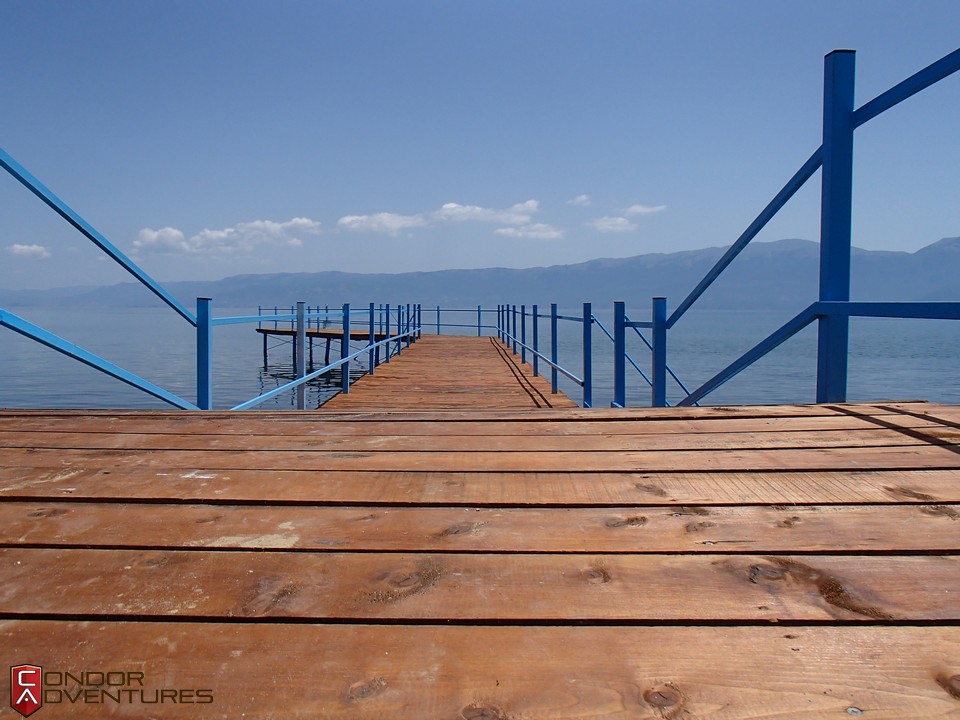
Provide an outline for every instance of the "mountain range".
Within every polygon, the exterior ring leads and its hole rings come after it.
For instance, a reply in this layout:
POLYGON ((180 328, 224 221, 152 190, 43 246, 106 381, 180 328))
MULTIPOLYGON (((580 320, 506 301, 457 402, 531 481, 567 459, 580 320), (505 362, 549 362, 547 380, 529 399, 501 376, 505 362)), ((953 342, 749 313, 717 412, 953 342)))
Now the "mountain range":
MULTIPOLYGON (((652 296, 667 296, 670 307, 675 307, 721 256, 726 248, 708 248, 699 250, 648 254, 616 259, 598 259, 576 264, 517 269, 497 268, 387 274, 344 273, 336 271, 239 275, 213 281, 184 281, 163 283, 165 288, 191 309, 197 296, 213 297, 216 308, 288 307, 299 299, 313 305, 350 303, 364 308, 369 303, 419 302, 426 306, 460 307, 491 306, 501 303, 557 303, 567 308, 588 300, 601 307, 622 299, 631 307, 646 308, 652 296)), ((750 244, 706 293, 696 307, 720 309, 804 307, 817 298, 819 244, 808 240, 786 239, 773 242, 750 244)), ((960 300, 960 237, 942 239, 915 252, 854 250, 852 258, 852 298, 860 300, 960 300)), ((68 305, 79 307, 152 306, 158 302, 151 293, 135 282, 93 288, 85 287, 0 292, 0 307, 68 305)))

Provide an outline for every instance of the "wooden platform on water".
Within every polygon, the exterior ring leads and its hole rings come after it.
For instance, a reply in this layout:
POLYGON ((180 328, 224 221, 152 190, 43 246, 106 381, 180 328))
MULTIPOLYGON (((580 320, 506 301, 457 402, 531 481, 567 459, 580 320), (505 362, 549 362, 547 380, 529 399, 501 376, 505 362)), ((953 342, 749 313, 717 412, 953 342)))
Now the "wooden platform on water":
MULTIPOLYGON (((340 340, 344 334, 343 328, 337 327, 328 328, 306 327, 305 336, 309 339, 340 340)), ((262 335, 295 338, 297 334, 297 329, 290 327, 259 327, 255 330, 262 335)), ((350 339, 357 341, 368 341, 370 336, 368 327, 362 326, 350 329, 350 339)), ((387 338, 386 332, 374 332, 375 341, 380 341, 387 338)))
MULTIPOLYGON (((36 717, 533 719, 538 718, 948 718, 960 713, 960 408, 922 403, 669 409, 434 408, 373 410, 345 403, 317 412, 0 411, 0 646, 6 664, 34 663, 49 671, 141 671, 148 700, 162 688, 188 692, 162 703, 47 704, 36 717)), ((411 362, 430 347, 426 338, 405 355, 411 362)), ((387 394, 387 367, 370 381, 387 394)))

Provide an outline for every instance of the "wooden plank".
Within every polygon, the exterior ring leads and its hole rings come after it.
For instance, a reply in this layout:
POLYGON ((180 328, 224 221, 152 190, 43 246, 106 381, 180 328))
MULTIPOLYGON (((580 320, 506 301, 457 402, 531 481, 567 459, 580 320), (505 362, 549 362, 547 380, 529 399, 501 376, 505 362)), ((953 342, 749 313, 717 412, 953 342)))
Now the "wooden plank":
MULTIPOLYGON (((568 437, 580 435, 631 436, 696 433, 752 433, 818 431, 847 431, 876 430, 878 425, 865 419, 841 415, 797 417, 677 419, 588 421, 583 420, 537 419, 545 410, 528 415, 528 419, 489 420, 429 421, 403 420, 395 422, 346 419, 311 414, 307 416, 291 411, 296 417, 273 413, 248 413, 212 418, 203 413, 186 413, 177 417, 101 416, 51 415, 0 416, 0 431, 43 433, 51 432, 178 435, 190 434, 195 436, 237 434, 269 437, 334 438, 365 436, 415 437, 428 436, 509 436, 568 437)), ((950 430, 942 424, 909 416, 878 416, 877 420, 909 430, 950 430)))
POLYGON ((728 450, 628 451, 601 453, 559 452, 430 452, 402 453, 346 452, 308 449, 272 451, 258 448, 256 440, 249 439, 250 450, 142 450, 136 449, 74 450, 34 448, 9 448, 0 453, 2 466, 62 467, 72 465, 106 464, 117 470, 139 467, 160 468, 172 470, 187 469, 223 470, 246 469, 269 471, 298 470, 317 472, 338 471, 366 471, 499 472, 664 472, 771 471, 960 469, 960 454, 955 446, 928 445, 903 447, 728 450))
POLYGON ((535 554, 415 554, 213 551, 108 550, 0 548, 0 563, 5 567, 0 615, 170 616, 222 618, 391 619, 551 621, 569 620, 692 621, 767 621, 960 620, 960 558, 953 556, 835 556, 535 554))
POLYGON ((263 502, 482 506, 543 505, 596 506, 726 504, 918 503, 918 504, 960 503, 960 472, 953 470, 859 470, 835 472, 669 472, 623 473, 357 472, 339 471, 329 472, 191 468, 116 467, 111 457, 90 457, 85 464, 66 459, 59 465, 38 468, 23 464, 0 467, 0 498, 112 499, 235 502, 263 502))
MULTIPOLYGON (((210 689, 213 703, 197 706, 195 694, 186 696, 187 704, 160 703, 144 706, 138 693, 120 712, 158 718, 397 718, 525 719, 623 717, 654 718, 845 718, 858 713, 880 720, 947 718, 957 716, 960 627, 704 627, 400 627, 237 624, 0 621, 0 642, 13 662, 33 662, 51 670, 142 670, 145 694, 152 700, 159 688, 210 689)), ((114 708, 108 703, 70 705, 69 717, 98 719, 114 708)), ((54 703, 42 711, 57 717, 54 703)))
MULTIPOLYGON (((637 407, 618 409, 611 408, 518 410, 503 411, 478 409, 422 413, 407 411, 324 412, 320 417, 316 411, 266 411, 250 412, 247 416, 286 422, 347 420, 357 422, 413 422, 436 421, 451 422, 485 420, 509 421, 538 419, 542 420, 583 421, 627 420, 646 421, 697 419, 714 419, 724 421, 734 418, 855 417, 859 415, 871 417, 914 417, 947 423, 960 420, 960 411, 954 406, 923 402, 869 404, 859 403, 824 405, 716 406, 672 408, 653 408, 637 407)), ((60 410, 0 409, 0 417, 41 417, 152 418, 171 420, 188 418, 210 420, 236 419, 237 412, 219 411, 66 409, 60 410)))
MULTIPOLYGON (((958 445, 960 431, 934 427, 893 432, 875 428, 811 431, 669 433, 637 436, 601 433, 563 436, 521 434, 515 435, 445 435, 401 436, 386 434, 341 437, 285 435, 271 436, 266 446, 270 451, 289 450, 331 450, 357 452, 512 452, 614 452, 634 450, 708 450, 903 447, 937 445, 958 445)), ((7 448, 107 449, 129 448, 139 450, 248 450, 251 444, 250 436, 233 433, 195 435, 178 434, 95 432, 26 432, 0 431, 0 455, 7 448)))
POLYGON ((273 549, 431 552, 597 552, 601 553, 808 552, 828 550, 851 552, 955 552, 960 550, 960 505, 744 506, 676 506, 540 509, 389 507, 338 507, 127 504, 74 502, 0 502, 0 545, 115 547, 273 549))
POLYGON ((551 395, 548 383, 541 377, 534 377, 529 366, 524 366, 495 339, 487 337, 447 337, 424 337, 389 364, 382 365, 374 375, 366 375, 353 386, 349 394, 340 394, 327 401, 322 409, 355 410, 364 408, 422 410, 426 409, 574 407, 574 403, 563 395, 551 395))

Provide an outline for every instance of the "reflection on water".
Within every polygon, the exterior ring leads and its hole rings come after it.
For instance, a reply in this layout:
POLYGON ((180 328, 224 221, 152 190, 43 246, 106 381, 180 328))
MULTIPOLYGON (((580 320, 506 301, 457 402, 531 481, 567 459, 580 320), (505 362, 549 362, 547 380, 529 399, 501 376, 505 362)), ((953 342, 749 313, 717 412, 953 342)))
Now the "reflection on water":
MULTIPOLYGON (((305 409, 315 409, 340 392, 343 374, 340 368, 336 368, 305 384, 305 409)), ((264 394, 295 380, 297 376, 295 368, 292 364, 275 364, 271 359, 271 364, 259 367, 259 388, 258 395, 264 394)), ((296 409, 296 394, 291 391, 266 401, 258 407, 261 409, 296 409)), ((366 363, 355 362, 350 363, 349 375, 351 384, 367 373, 366 363)), ((308 362, 305 370, 308 374, 325 366, 308 362)))

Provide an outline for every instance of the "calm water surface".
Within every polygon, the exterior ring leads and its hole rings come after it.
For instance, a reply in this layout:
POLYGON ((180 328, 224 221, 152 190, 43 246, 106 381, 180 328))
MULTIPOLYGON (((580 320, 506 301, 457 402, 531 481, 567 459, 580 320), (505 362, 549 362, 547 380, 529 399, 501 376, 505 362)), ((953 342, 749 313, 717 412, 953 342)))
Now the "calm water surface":
MULTIPOLYGON (((863 319, 853 318, 851 324, 848 397, 851 401, 912 399, 960 404, 960 321, 863 319)), ((163 307, 94 311, 17 308, 18 314, 191 401, 195 399, 195 330, 174 313, 163 307)), ((0 329, 0 360, 3 364, 0 408, 169 408, 166 404, 5 329, 0 329)), ((692 391, 788 319, 791 313, 711 311, 690 311, 669 334, 669 365, 692 391)), ((271 339, 268 366, 263 365, 262 342, 253 325, 229 325, 214 329, 214 407, 226 409, 292 379, 291 344, 271 339)), ((703 404, 757 404, 813 402, 815 389, 816 331, 812 326, 707 397, 703 404)), ((597 327, 594 331, 594 407, 608 406, 612 397, 612 344, 597 327)), ((572 372, 581 375, 580 323, 560 322, 560 363, 572 372)), ((628 405, 649 405, 649 389, 634 369, 628 366, 628 405)), ((315 407, 339 388, 340 377, 335 372, 330 379, 310 385, 307 406, 315 407)), ((650 355, 637 336, 631 336, 627 349, 648 374, 650 355)), ((292 392, 260 405, 261 409, 283 409, 295 406, 292 392)), ((476 310, 459 317, 444 311, 444 322, 476 324, 476 310)), ((560 388, 579 402, 581 389, 561 376, 560 388)), ((251 309, 217 309, 216 316, 249 314, 251 309)), ((317 368, 323 361, 323 343, 315 344, 314 358, 317 368)), ((612 329, 610 313, 594 308, 601 322, 612 329)), ((684 396, 671 381, 669 398, 672 403, 684 396)), ((548 348, 547 323, 542 321, 540 345, 548 348)), ((424 312, 425 332, 435 332, 430 313, 424 312)), ((476 335, 476 330, 464 328, 450 331, 476 335)))

